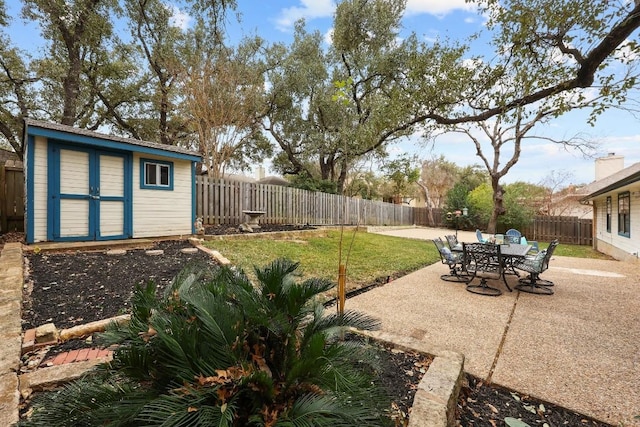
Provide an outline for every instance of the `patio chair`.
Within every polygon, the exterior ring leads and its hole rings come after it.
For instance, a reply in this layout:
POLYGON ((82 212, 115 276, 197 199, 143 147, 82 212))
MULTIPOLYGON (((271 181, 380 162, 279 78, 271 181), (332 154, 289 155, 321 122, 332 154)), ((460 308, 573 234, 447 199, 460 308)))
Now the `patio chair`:
POLYGON ((502 259, 500 245, 495 244, 475 243, 463 243, 463 255, 465 263, 465 270, 471 275, 471 279, 467 285, 466 290, 473 293, 491 296, 498 296, 503 293, 500 289, 488 286, 487 279, 504 279, 504 264, 502 259), (480 283, 476 285, 471 284, 475 277, 480 277, 480 283))
POLYGON ((558 239, 552 241, 547 249, 539 252, 534 256, 529 256, 515 262, 514 267, 518 269, 530 273, 527 277, 521 278, 515 288, 521 291, 535 294, 546 295, 551 295, 555 292, 549 288, 555 284, 551 281, 542 279, 539 277, 541 273, 548 269, 550 259, 555 249, 558 245, 558 239))
POLYGON ((521 232, 515 229, 510 229, 506 231, 505 236, 505 241, 506 243, 515 244, 520 244, 522 236, 521 232))
POLYGON ((478 242, 483 243, 487 243, 488 241, 488 239, 484 238, 481 231, 478 229, 476 229, 476 235, 478 242))
POLYGON ((454 235, 446 235, 445 238, 449 247, 452 251, 457 249, 459 251, 461 247, 456 236, 454 235))
POLYGON ((539 245, 537 241, 528 241, 527 244, 532 246, 529 252, 527 253, 530 255, 535 255, 540 251, 539 249, 539 245))
POLYGON ((467 283, 469 280, 469 276, 465 270, 464 272, 463 257, 463 252, 453 253, 450 249, 445 246, 444 242, 440 237, 432 240, 439 252, 442 263, 448 266, 450 270, 449 274, 440 275, 442 280, 453 282, 462 282, 467 283))

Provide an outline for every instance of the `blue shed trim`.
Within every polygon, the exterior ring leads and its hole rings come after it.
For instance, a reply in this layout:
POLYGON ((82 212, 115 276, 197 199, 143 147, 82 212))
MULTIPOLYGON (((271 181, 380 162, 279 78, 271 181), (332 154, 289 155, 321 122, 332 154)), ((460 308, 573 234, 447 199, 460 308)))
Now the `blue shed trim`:
POLYGON ((59 150, 56 150, 56 146, 51 141, 47 141, 47 241, 53 241, 57 238, 54 235, 55 224, 59 222, 58 216, 60 212, 60 207, 59 200, 54 193, 54 183, 60 181, 59 173, 59 169, 54 167, 55 164, 60 162, 59 155, 59 150))
POLYGON ((118 152, 103 150, 97 150, 92 147, 82 146, 49 140, 48 145, 47 167, 48 171, 47 222, 47 241, 61 241, 114 240, 132 237, 133 220, 132 205, 132 156, 130 152, 118 152), (105 155, 123 158, 123 177, 124 181, 123 196, 100 196, 99 200, 94 202, 89 194, 62 194, 60 190, 60 149, 84 152, 88 154, 89 184, 94 187, 99 186, 100 155, 105 155), (63 197, 67 199, 87 200, 89 209, 88 228, 86 236, 72 236, 60 237, 61 201, 63 197), (100 215, 99 205, 102 200, 107 201, 123 201, 123 234, 108 236, 103 236, 99 233, 100 215))
POLYGON ((140 158, 140 189, 173 191, 174 187, 174 166, 173 162, 166 161, 154 159, 140 158), (156 164, 165 165, 169 167, 169 186, 163 186, 159 184, 153 185, 145 184, 145 163, 152 163, 156 164))
POLYGON ((196 162, 192 162, 191 166, 192 186, 192 222, 191 220, 192 226, 192 234, 196 234, 195 224, 196 220, 196 162))
POLYGON ((195 161, 200 161, 201 157, 197 155, 191 155, 165 150, 122 142, 104 139, 49 129, 45 129, 32 125, 28 127, 28 135, 41 136, 51 139, 57 139, 84 145, 88 145, 112 150, 134 152, 138 152, 150 155, 154 155, 184 160, 195 161))
POLYGON ((35 168, 35 138, 32 134, 27 136, 26 153, 26 170, 27 174, 26 187, 26 209, 25 213, 26 219, 26 242, 30 244, 34 242, 35 228, 35 208, 34 204, 35 198, 34 182, 35 168))

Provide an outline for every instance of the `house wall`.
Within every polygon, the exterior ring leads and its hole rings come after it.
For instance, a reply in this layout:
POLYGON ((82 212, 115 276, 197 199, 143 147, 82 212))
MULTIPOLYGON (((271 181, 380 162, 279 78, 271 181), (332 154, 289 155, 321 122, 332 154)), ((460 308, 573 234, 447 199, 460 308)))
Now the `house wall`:
POLYGON ((192 234, 193 213, 192 188, 193 179, 191 161, 171 159, 155 156, 134 153, 133 162, 133 238, 145 237, 168 236, 192 234), (141 178, 140 166, 142 158, 165 161, 169 160, 173 162, 173 190, 142 189, 140 182, 141 178))
POLYGON ((34 180, 33 184, 34 192, 33 204, 34 238, 34 242, 47 241, 47 192, 48 180, 47 157, 48 142, 46 138, 37 136, 35 139, 33 161, 33 165, 27 164, 27 168, 34 167, 34 180))
POLYGON ((596 216, 595 219, 595 227, 594 246, 599 251, 621 260, 638 260, 640 253, 640 183, 635 183, 602 195, 594 200, 596 216), (626 192, 630 191, 630 233, 629 237, 618 235, 618 194, 626 192), (611 196, 612 204, 611 232, 607 232, 606 225, 606 200, 607 196, 611 196))

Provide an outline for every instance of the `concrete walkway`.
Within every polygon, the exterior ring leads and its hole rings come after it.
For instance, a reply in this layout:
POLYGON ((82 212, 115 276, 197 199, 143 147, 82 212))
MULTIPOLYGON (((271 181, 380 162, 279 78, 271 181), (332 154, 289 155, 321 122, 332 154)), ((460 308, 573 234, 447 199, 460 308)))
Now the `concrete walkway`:
MULTIPOLYGON (((518 292, 509 293, 500 280, 492 283, 505 291, 501 297, 487 297, 466 292, 464 284, 441 281, 439 276, 448 272, 448 267, 438 263, 348 300, 345 308, 362 311, 382 320, 381 338, 397 342, 409 337, 421 343, 422 350, 436 355, 449 349, 465 355, 465 371, 492 382, 571 409, 615 425, 640 426, 640 349, 640 269, 637 264, 611 261, 554 256, 543 277, 555 283, 553 296, 541 296, 518 292)), ((427 239, 452 234, 452 230, 414 228, 389 231, 372 231, 402 237, 427 239)), ((458 233, 459 241, 476 241, 474 233, 458 233)), ((510 277, 510 285, 516 285, 516 277, 510 277)))

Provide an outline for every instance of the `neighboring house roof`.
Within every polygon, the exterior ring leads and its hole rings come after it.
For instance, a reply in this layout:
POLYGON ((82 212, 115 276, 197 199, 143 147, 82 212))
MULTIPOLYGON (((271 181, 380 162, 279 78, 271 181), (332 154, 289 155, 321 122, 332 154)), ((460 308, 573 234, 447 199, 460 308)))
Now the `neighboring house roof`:
POLYGON ((606 193, 638 181, 640 181, 640 161, 609 176, 594 182, 586 186, 585 190, 586 196, 581 199, 583 201, 587 201, 606 193))
POLYGON ((124 144, 131 145, 138 149, 134 151, 140 151, 152 154, 156 151, 174 153, 174 157, 179 157, 190 160, 198 161, 202 158, 198 153, 181 147, 157 143, 95 132, 70 126, 30 119, 25 119, 25 134, 31 134, 54 138, 59 138, 64 137, 64 140, 86 144, 94 140, 110 141, 119 145, 124 144))
POLYGON ((275 176, 268 176, 256 181, 260 184, 274 185, 289 186, 290 182, 284 178, 283 177, 275 176))

